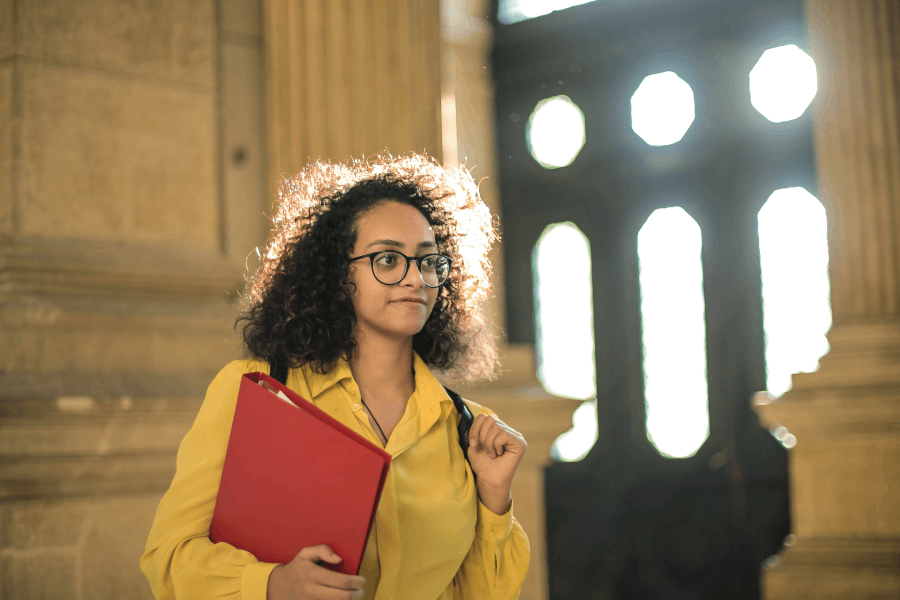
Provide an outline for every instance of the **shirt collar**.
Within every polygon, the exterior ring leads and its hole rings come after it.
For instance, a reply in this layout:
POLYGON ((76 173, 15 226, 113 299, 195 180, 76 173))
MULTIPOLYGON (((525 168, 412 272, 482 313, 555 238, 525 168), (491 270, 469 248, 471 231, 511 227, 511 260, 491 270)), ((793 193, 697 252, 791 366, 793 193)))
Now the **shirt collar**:
POLYGON ((325 391, 347 378, 352 378, 352 373, 350 369, 349 363, 344 359, 340 357, 334 367, 324 375, 313 371, 309 365, 304 365, 303 369, 306 377, 311 395, 315 398, 325 391))
MULTIPOLYGON (((413 364, 415 375, 415 393, 418 397, 419 401, 434 406, 440 415, 441 405, 444 401, 453 403, 444 388, 435 377, 427 365, 416 352, 413 352, 413 364)), ((310 367, 304 366, 311 395, 315 398, 325 391, 344 380, 352 377, 349 362, 343 358, 339 358, 334 367, 324 375, 313 372, 310 367)))

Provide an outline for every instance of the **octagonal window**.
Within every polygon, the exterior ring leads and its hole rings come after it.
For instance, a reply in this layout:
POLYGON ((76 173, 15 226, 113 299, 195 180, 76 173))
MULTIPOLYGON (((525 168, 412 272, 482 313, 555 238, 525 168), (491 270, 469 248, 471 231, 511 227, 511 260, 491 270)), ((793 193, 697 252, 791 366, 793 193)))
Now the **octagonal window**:
POLYGON ((826 336, 832 324, 830 301, 829 263, 826 212, 819 200, 802 187, 775 190, 758 213, 767 385, 768 392, 777 398, 791 388, 791 374, 816 371, 819 365, 818 360, 830 349, 826 336))
POLYGON ((534 159, 545 168, 552 169, 563 167, 571 164, 580 152, 586 141, 584 114, 568 96, 562 95, 545 99, 539 102, 530 116, 526 126, 526 141, 530 152, 534 159))
POLYGON ((673 72, 669 71, 645 77, 631 98, 632 120, 632 128, 647 144, 654 146, 663 146, 673 144, 681 140, 695 119, 695 110, 694 95, 690 85, 673 72))
POLYGON ((794 44, 767 49, 750 72, 749 81, 751 104, 764 116, 769 120, 776 123, 793 120, 802 115, 817 93, 817 75, 815 63, 808 54, 794 44))

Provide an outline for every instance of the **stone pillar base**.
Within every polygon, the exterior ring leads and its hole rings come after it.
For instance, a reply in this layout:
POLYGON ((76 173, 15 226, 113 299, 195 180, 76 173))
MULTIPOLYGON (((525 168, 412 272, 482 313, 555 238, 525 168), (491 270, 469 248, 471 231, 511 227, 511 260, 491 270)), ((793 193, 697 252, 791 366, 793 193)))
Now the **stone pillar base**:
POLYGON ((835 326, 828 336, 832 350, 821 360, 818 372, 794 375, 792 389, 779 399, 757 398, 755 408, 765 427, 785 426, 796 438, 796 446, 789 451, 793 533, 796 540, 762 569, 763 598, 807 598, 900 599, 900 414, 900 323, 888 319, 835 326))
POLYGON ((827 600, 836 599, 871 600, 894 600, 900 597, 900 540, 862 539, 838 539, 814 538, 798 542, 787 548, 763 568, 762 599, 769 600, 780 598, 827 600))

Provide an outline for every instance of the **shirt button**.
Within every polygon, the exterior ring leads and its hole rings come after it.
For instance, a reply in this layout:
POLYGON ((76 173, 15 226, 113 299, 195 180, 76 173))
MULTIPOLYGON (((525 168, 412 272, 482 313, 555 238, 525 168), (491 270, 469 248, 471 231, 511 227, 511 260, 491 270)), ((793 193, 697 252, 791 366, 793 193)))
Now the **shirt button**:
POLYGON ((495 533, 499 533, 501 530, 501 526, 495 526, 494 525, 493 530, 495 533))
POLYGON ((360 404, 356 403, 352 406, 353 411, 359 411, 361 407, 360 408, 360 404))

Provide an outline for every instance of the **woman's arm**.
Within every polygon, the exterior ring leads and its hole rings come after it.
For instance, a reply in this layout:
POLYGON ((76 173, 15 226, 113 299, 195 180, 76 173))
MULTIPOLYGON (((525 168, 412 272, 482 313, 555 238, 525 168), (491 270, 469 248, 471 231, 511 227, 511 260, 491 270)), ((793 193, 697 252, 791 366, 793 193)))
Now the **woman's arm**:
MULTIPOLYGON (((473 600, 483 598, 495 600, 514 600, 518 598, 528 569, 528 563, 531 557, 531 547, 524 529, 513 516, 513 500, 508 487, 493 490, 483 476, 476 485, 477 504, 475 530, 475 538, 448 590, 452 589, 452 594, 445 593, 441 600, 473 600), (501 514, 495 511, 506 510, 501 514)), ((477 420, 483 412, 499 419, 493 410, 470 402, 470 407, 477 420)), ((478 451, 469 446, 469 460, 479 461, 472 453, 478 451)), ((478 437, 474 426, 469 435, 478 437)))
MULTIPOLYGON (((246 600, 266 600, 267 579, 277 564, 259 562, 250 552, 239 550, 226 543, 213 544, 208 537, 235 408, 241 376, 253 366, 246 361, 234 361, 224 368, 213 381, 193 425, 178 449, 175 478, 159 504, 140 565, 157 600, 179 598, 230 598, 246 600)), ((259 369, 265 371, 267 367, 260 365, 259 369)))
POLYGON ((530 556, 530 546, 528 538, 518 521, 512 517, 512 502, 506 514, 496 515, 478 499, 477 520, 475 537, 472 545, 452 582, 452 600, 472 600, 489 597, 493 600, 513 600, 517 599, 528 568, 530 556))

